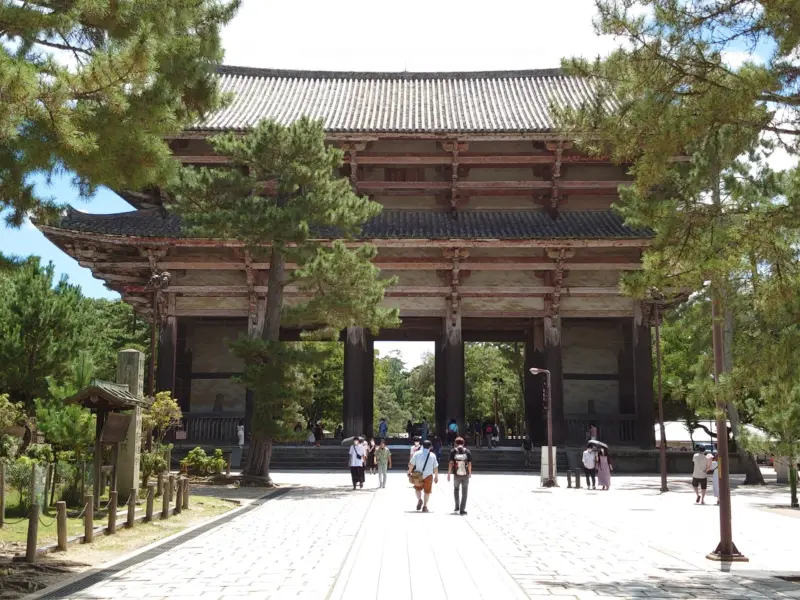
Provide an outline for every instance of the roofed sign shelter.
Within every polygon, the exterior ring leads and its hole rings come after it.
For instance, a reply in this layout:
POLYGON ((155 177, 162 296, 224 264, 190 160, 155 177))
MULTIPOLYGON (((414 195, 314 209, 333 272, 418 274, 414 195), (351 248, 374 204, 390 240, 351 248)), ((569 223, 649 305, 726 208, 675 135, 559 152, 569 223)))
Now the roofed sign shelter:
MULTIPOLYGON (((629 183, 625 167, 581 154, 555 128, 550 106, 576 106, 592 97, 592 82, 553 70, 473 73, 344 73, 284 71, 221 67, 218 73, 221 89, 234 97, 230 105, 169 140, 174 153, 185 165, 225 165, 226 157, 213 154, 206 137, 222 131, 244 131, 266 117, 288 124, 303 115, 324 120, 329 143, 343 148, 347 160, 340 173, 350 179, 355 189, 383 205, 383 212, 363 228, 360 238, 377 246, 376 265, 399 282, 388 291, 385 304, 399 308, 403 326, 373 337, 355 328, 342 334, 346 347, 343 421, 346 435, 372 432, 372 348, 375 340, 436 340, 436 426, 440 432, 451 417, 465 429, 464 343, 470 341, 524 341, 526 367, 544 367, 553 373, 554 443, 583 443, 589 423, 596 423, 604 440, 647 447, 654 446, 651 341, 646 310, 618 292, 621 273, 641 268, 641 255, 652 239, 651 231, 631 229, 612 209, 620 187, 629 183)), ((172 390, 184 409, 191 437, 192 423, 227 423, 218 427, 203 427, 224 441, 235 439, 235 426, 244 415, 246 391, 230 378, 243 370, 223 342, 245 332, 266 289, 261 276, 269 265, 251 261, 241 243, 188 238, 179 219, 163 210, 160 190, 118 191, 136 210, 116 215, 99 215, 70 211, 57 225, 41 228, 48 237, 144 314, 160 319, 158 390, 172 390), (151 276, 163 270, 171 273, 170 283, 155 294, 145 287, 151 276)), ((525 371, 526 426, 537 444, 545 441, 543 380, 525 371)), ((287 298, 298 292, 287 287, 287 298)), ((285 330, 286 340, 297 333, 285 330)))

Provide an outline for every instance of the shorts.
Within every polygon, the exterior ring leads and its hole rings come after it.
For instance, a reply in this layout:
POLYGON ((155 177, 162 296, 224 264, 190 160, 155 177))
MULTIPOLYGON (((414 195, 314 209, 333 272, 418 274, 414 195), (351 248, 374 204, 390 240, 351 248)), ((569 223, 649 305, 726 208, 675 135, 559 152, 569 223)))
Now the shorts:
POLYGON ((424 478, 421 486, 415 486, 415 489, 422 490, 426 494, 431 494, 432 492, 433 479, 433 475, 424 478))
POLYGON ((695 488, 699 487, 703 490, 707 490, 707 477, 702 477, 704 478, 693 478, 692 481, 692 486, 695 488))

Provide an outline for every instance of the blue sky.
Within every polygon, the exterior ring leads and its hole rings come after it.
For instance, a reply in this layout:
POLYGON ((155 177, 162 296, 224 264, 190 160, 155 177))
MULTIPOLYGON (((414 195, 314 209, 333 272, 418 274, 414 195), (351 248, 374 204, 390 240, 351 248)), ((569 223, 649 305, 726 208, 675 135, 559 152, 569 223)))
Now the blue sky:
MULTIPOLYGON (((47 240, 43 234, 34 227, 32 223, 26 222, 21 228, 15 229, 1 225, 0 252, 6 255, 16 255, 20 256, 37 255, 41 257, 44 263, 52 261, 58 274, 67 274, 70 282, 80 286, 84 294, 91 297, 118 298, 118 294, 105 288, 102 281, 93 278, 90 269, 81 267, 78 263, 47 240)), ((43 178, 36 178, 36 192, 43 196, 52 196, 60 202, 65 202, 83 212, 102 213, 118 213, 132 210, 131 206, 110 190, 103 188, 90 200, 81 199, 68 176, 53 178, 51 187, 46 185, 43 178)))

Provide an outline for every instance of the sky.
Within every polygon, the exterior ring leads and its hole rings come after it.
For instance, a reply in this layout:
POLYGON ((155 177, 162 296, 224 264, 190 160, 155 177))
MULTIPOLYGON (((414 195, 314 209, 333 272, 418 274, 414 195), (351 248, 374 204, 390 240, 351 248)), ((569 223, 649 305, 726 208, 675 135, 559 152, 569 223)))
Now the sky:
MULTIPOLYGON (((529 69, 558 67, 563 56, 582 56, 588 58, 606 54, 616 45, 613 39, 596 37, 592 25, 595 12, 594 0, 563 0, 556 2, 541 0, 494 0, 489 4, 472 0, 407 0, 401 3, 352 0, 345 4, 321 0, 244 0, 242 10, 222 33, 226 64, 250 67, 350 71, 467 71, 529 69)), ((65 274, 89 296, 113 298, 118 296, 48 241, 29 222, 19 230, 5 229, 0 237, 0 252, 21 255, 37 254, 54 263, 57 272, 65 274)), ((89 202, 81 201, 67 178, 60 178, 48 189, 38 182, 44 192, 85 212, 112 213, 132 210, 130 206, 111 191, 102 190, 89 202)), ((433 351, 433 342, 380 343, 375 344, 381 354, 399 351, 408 369, 419 364, 423 353, 433 351)), ((730 62, 742 62, 744 55, 734 52, 730 62)))

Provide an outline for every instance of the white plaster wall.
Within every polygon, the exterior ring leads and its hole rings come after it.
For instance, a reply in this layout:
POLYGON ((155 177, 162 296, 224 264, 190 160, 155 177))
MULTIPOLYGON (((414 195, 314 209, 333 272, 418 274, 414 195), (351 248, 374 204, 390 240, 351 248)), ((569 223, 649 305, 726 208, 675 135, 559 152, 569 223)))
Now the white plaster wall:
POLYGON ((206 323, 198 322, 193 324, 188 333, 187 344, 192 353, 192 371, 196 373, 208 372, 212 373, 229 372, 241 372, 244 364, 229 351, 227 340, 233 341, 246 334, 246 322, 242 320, 242 325, 206 323))
POLYGON ((247 282, 244 270, 240 271, 234 270, 180 270, 172 274, 171 285, 196 285, 200 286, 209 285, 246 285, 247 282))
POLYGON ((176 309, 185 311, 209 309, 248 310, 248 300, 245 296, 237 297, 215 297, 185 296, 176 296, 176 309))
POLYGON ((568 285, 575 287, 601 287, 618 288, 621 274, 619 271, 596 271, 574 270, 569 270, 568 275, 568 285))

